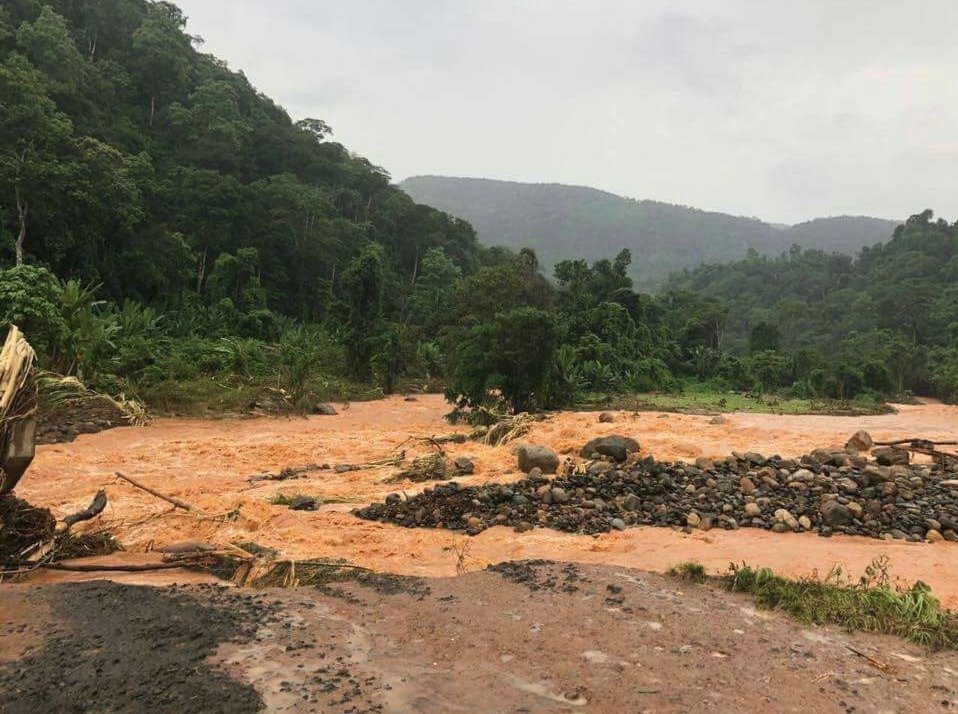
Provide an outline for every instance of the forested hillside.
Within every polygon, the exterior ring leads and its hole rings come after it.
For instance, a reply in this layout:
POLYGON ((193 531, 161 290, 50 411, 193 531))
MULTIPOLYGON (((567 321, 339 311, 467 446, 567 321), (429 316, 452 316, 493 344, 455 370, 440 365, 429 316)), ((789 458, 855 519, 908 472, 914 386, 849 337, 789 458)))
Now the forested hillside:
POLYGON ((49 266, 58 276, 102 283, 104 297, 137 299, 166 307, 176 307, 189 292, 214 302, 229 297, 241 311, 251 305, 309 319, 325 315, 345 267, 368 243, 383 245, 385 261, 395 273, 411 276, 424 251, 439 246, 461 266, 476 260, 475 239, 469 225, 413 203, 404 193, 390 186, 388 174, 331 140, 331 129, 315 118, 296 122, 220 60, 199 51, 200 43, 183 32, 185 19, 173 4, 130 0, 99 0, 95 2, 17 0, 0 5, 0 98, 0 202, 3 258, 11 261, 19 248, 27 261, 49 266))
POLYGON ((635 259, 630 273, 643 287, 658 286, 671 271, 700 264, 741 259, 750 247, 763 254, 776 255, 793 245, 854 254, 860 249, 888 239, 897 223, 882 219, 847 216, 814 220, 791 227, 777 227, 758 220, 647 200, 634 200, 586 187, 418 175, 399 184, 413 198, 471 222, 483 244, 534 248, 546 267, 568 258, 598 259, 628 247, 635 259))
MULTIPOLYGON (((742 355, 766 351, 771 365, 774 355, 792 360, 792 368, 804 374, 813 390, 815 380, 832 379, 836 387, 867 388, 890 394, 906 389, 958 399, 958 224, 950 225, 926 210, 899 227, 889 242, 864 249, 856 260, 837 254, 795 249, 775 259, 751 254, 744 260, 723 265, 708 265, 671 277, 669 290, 689 291, 722 303, 726 317, 720 343, 733 353, 742 355)), ((769 382, 790 385, 796 373, 784 371, 769 382)))
MULTIPOLYGON (((707 384, 714 388, 870 401, 912 390, 958 397, 955 228, 924 214, 911 219, 886 246, 869 249, 858 259, 797 250, 778 260, 753 256, 728 266, 708 266, 675 278, 666 292, 653 296, 634 291, 632 253, 620 249, 637 205, 650 225, 668 225, 649 245, 669 245, 672 257, 643 257, 641 274, 672 267, 677 245, 690 261, 742 255, 753 240, 767 250, 789 244, 789 232, 754 221, 658 204, 628 202, 629 210, 605 211, 623 200, 577 188, 569 201, 544 190, 526 207, 532 227, 546 214, 562 229, 568 256, 550 268, 531 249, 481 248, 469 224, 412 201, 386 174, 334 141, 321 118, 296 121, 184 32, 185 20, 174 4, 144 0, 15 0, 0 6, 0 320, 19 324, 39 351, 43 367, 108 392, 135 395, 162 410, 233 410, 267 403, 308 410, 318 399, 388 394, 410 381, 442 389, 457 406, 520 410, 558 407, 597 396, 707 384), (617 230, 593 232, 595 214, 617 230)), ((800 229, 811 235, 826 235, 815 222, 800 229)))

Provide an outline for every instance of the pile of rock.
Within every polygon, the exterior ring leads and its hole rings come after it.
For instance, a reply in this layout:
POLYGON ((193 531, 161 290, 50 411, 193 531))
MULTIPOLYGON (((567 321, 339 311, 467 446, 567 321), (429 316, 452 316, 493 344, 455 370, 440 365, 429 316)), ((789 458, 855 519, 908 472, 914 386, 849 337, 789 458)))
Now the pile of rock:
POLYGON ((634 461, 638 444, 628 443, 611 455, 591 441, 581 452, 586 458, 606 454, 553 479, 546 478, 540 467, 524 462, 531 469, 527 478, 515 483, 463 487, 452 481, 407 499, 393 493, 384 502, 354 511, 359 517, 413 527, 440 527, 475 534, 492 525, 510 525, 521 531, 537 526, 590 534, 641 525, 666 526, 690 532, 695 529, 754 527, 780 532, 816 531, 822 535, 841 533, 917 541, 958 540, 958 465, 910 465, 908 451, 882 446, 862 455, 863 440, 841 451, 817 450, 799 459, 768 458, 756 453, 735 454, 720 461, 697 460, 695 464, 654 461, 651 457, 634 461))

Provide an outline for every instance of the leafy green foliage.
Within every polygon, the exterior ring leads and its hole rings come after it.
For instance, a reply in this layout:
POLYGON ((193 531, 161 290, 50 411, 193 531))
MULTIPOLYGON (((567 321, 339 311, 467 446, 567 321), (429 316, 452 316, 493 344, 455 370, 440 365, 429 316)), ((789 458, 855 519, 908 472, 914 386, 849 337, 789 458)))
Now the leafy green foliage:
MULTIPOLYGON (((855 261, 845 256, 795 248, 775 260, 756 256, 725 265, 708 265, 672 277, 669 287, 675 295, 695 295, 697 300, 712 300, 727 307, 713 345, 733 355, 750 355, 745 364, 754 382, 764 390, 790 390, 797 394, 847 399, 862 395, 897 396, 910 391, 954 399, 958 305, 958 224, 949 224, 926 211, 908 219, 887 243, 864 249, 855 261)), ((700 366, 693 371, 701 378, 716 376, 715 370, 700 366)), ((690 326, 703 313, 696 308, 690 326)), ((740 378, 728 380, 746 387, 740 378)))
POLYGON ((556 326, 553 316, 539 308, 527 306, 496 314, 492 321, 476 325, 464 335, 454 354, 452 370, 452 383, 446 395, 460 407, 478 407, 501 401, 511 410, 517 412, 541 409, 550 404, 552 380, 552 359, 556 344, 556 326))
POLYGON ((46 270, 32 266, 18 266, 0 272, 0 319, 5 324, 17 324, 34 342, 37 349, 53 350, 65 336, 67 327, 60 310, 60 286, 55 277, 46 270))

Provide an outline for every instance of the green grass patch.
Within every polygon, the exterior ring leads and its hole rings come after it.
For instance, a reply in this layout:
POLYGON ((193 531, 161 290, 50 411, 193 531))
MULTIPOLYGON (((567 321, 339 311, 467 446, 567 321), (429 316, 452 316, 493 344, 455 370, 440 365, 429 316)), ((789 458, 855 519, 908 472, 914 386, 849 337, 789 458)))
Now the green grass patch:
POLYGON ((681 392, 669 393, 647 393, 627 395, 586 395, 580 407, 606 408, 636 411, 659 411, 701 414, 712 414, 738 412, 803 415, 824 415, 857 416, 890 413, 894 411, 888 404, 869 401, 846 401, 789 397, 770 394, 749 394, 740 392, 718 391, 695 386, 681 392))
MULTIPOLYGON (((790 579, 777 575, 768 568, 756 568, 745 564, 731 565, 728 573, 716 579, 730 591, 750 594, 758 607, 783 612, 804 623, 822 625, 838 625, 848 630, 897 635, 911 642, 933 649, 958 649, 958 613, 943 608, 927 584, 920 581, 910 586, 892 585, 886 556, 877 557, 857 581, 850 580, 840 568, 835 568, 824 578, 813 576, 797 579, 790 579)), ((682 563, 669 570, 669 574, 700 583, 707 579, 704 569, 696 563, 682 563)))
POLYGON ((684 562, 668 569, 667 573, 668 575, 699 584, 705 583, 708 578, 706 570, 701 564, 693 562, 684 562))

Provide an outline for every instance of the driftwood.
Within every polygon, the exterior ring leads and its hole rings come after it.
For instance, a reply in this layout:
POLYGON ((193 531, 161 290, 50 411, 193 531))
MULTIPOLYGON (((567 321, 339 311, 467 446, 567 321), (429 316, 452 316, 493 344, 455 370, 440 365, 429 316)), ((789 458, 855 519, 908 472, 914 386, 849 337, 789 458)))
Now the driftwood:
POLYGON ((933 458, 943 465, 951 462, 958 461, 958 453, 952 453, 940 450, 938 447, 943 446, 958 446, 958 441, 936 441, 920 438, 911 438, 885 442, 875 442, 875 446, 887 446, 929 456, 933 458))
POLYGON ((875 445, 880 446, 897 446, 905 444, 937 446, 948 445, 958 445, 958 441, 936 441, 920 438, 910 438, 908 439, 901 439, 893 441, 883 442, 874 442, 875 445))
POLYGON ((105 490, 100 489, 97 493, 89 506, 85 509, 67 516, 61 519, 68 529, 78 522, 90 520, 100 514, 105 508, 107 504, 107 496, 105 490))
POLYGON ((148 571, 181 568, 185 567, 187 563, 168 562, 168 563, 128 564, 77 564, 51 563, 43 564, 42 567, 46 569, 79 572, 107 572, 111 571, 126 572, 143 572, 148 571))
POLYGON ((255 475, 248 478, 247 481, 253 483, 261 481, 282 481, 301 478, 305 477, 308 473, 316 471, 328 470, 332 467, 325 463, 323 464, 308 464, 303 467, 286 467, 276 473, 264 473, 255 475))
POLYGON ((115 473, 117 477, 146 492, 154 496, 171 504, 176 508, 188 511, 198 511, 195 507, 180 500, 170 496, 165 495, 153 489, 142 484, 118 471, 115 473))

